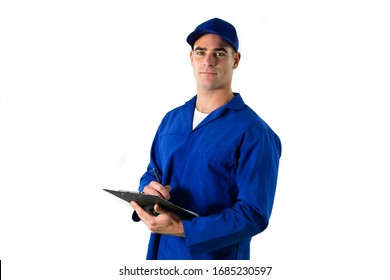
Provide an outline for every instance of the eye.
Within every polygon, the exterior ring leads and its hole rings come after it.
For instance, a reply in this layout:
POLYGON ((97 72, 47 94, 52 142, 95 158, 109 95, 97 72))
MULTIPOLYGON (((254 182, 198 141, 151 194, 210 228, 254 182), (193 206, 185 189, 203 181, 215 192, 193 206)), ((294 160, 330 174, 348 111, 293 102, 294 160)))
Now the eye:
POLYGON ((195 54, 201 56, 205 55, 205 51, 196 51, 195 54))
POLYGON ((226 56, 225 52, 221 52, 223 51, 219 52, 216 52, 216 56, 218 57, 222 57, 226 56))

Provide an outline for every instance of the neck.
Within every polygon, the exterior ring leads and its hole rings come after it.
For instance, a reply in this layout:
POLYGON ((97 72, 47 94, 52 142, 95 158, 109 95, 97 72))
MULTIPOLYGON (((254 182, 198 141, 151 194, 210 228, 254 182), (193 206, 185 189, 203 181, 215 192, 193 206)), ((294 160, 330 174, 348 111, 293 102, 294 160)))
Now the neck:
POLYGON ((209 92, 197 93, 196 108, 197 110, 203 113, 209 114, 210 113, 229 102, 234 96, 232 91, 207 91, 209 92))

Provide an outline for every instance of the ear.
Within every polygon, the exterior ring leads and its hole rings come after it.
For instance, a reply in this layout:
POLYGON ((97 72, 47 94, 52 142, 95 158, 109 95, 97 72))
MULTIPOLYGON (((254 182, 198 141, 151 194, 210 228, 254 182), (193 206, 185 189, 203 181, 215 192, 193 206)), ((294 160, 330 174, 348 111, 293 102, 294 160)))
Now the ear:
POLYGON ((241 58, 241 54, 242 53, 238 52, 234 55, 234 60, 233 69, 236 69, 238 66, 241 58))

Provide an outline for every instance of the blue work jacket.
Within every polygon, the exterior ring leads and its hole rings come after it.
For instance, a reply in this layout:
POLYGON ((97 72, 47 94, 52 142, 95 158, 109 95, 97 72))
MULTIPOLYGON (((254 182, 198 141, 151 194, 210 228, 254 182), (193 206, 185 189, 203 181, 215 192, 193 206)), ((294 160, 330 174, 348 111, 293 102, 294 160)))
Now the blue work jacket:
MULTIPOLYGON (((146 172, 140 180, 140 191, 154 179, 153 168, 156 168, 162 180, 162 185, 170 185, 172 189, 170 201, 176 204, 199 214, 201 216, 183 221, 185 238, 151 233, 146 259, 250 259, 250 239, 268 226, 274 199, 281 148, 280 139, 266 123, 249 107, 245 104, 239 93, 235 93, 231 101, 211 113, 194 130, 192 127, 196 96, 183 105, 167 113, 160 124, 152 144, 150 162, 146 172)), ((134 220, 140 220, 135 213, 134 220)))

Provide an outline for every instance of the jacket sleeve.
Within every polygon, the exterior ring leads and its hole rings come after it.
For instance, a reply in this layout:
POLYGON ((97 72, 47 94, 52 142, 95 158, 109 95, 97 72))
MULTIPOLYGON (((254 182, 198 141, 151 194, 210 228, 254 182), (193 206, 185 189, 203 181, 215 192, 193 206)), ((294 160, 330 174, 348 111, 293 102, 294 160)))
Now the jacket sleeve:
POLYGON ((235 203, 233 207, 227 208, 218 213, 208 216, 195 218, 191 220, 183 220, 183 224, 186 238, 186 243, 191 254, 194 255, 218 249, 229 246, 250 238, 255 235, 263 231, 268 225, 272 209, 276 187, 278 171, 279 161, 281 154, 281 145, 279 137, 270 130, 264 130, 259 136, 259 133, 254 133, 245 138, 239 152, 237 172, 237 184, 239 192, 235 203))

